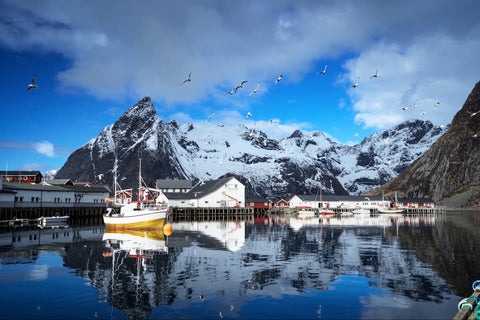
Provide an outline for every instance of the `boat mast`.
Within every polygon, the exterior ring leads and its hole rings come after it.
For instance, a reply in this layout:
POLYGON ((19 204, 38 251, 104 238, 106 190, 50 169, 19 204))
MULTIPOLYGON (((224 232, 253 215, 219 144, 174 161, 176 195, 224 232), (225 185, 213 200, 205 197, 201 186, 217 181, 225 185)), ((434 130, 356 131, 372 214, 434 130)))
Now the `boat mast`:
POLYGON ((142 155, 142 146, 140 143, 139 156, 139 164, 138 185, 138 200, 139 202, 142 197, 141 192, 142 179, 141 177, 141 173, 142 155))
POLYGON ((118 165, 117 158, 117 147, 115 143, 114 150, 114 154, 115 158, 114 163, 114 203, 118 202, 117 201, 117 163, 118 165))

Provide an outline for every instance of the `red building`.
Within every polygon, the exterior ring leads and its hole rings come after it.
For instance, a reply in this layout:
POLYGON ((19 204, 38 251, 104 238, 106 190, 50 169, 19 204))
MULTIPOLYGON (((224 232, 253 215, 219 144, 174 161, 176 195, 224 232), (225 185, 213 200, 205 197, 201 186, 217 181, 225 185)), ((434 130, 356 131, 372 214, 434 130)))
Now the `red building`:
POLYGON ((247 199, 245 202, 245 207, 249 207, 257 209, 268 209, 272 207, 272 201, 271 201, 267 199, 257 198, 255 199, 247 199))
POLYGON ((274 204, 274 207, 277 208, 288 208, 289 206, 289 202, 283 199, 280 200, 274 204))
POLYGON ((40 171, 0 171, 0 175, 2 176, 2 180, 5 182, 14 182, 29 183, 33 183, 37 184, 41 182, 43 177, 40 171))

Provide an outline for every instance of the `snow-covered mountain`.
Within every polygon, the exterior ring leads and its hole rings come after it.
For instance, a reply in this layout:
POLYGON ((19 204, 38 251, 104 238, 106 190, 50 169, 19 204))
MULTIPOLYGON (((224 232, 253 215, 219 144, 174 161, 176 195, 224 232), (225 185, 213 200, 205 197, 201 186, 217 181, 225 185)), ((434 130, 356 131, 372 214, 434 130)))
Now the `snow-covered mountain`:
POLYGON ((275 198, 288 198, 294 194, 316 194, 321 181, 323 192, 333 194, 362 194, 375 188, 395 177, 428 149, 447 128, 434 127, 432 123, 420 120, 405 122, 391 129, 367 137, 359 144, 352 146, 340 144, 321 131, 307 132, 296 130, 290 136, 275 140, 254 127, 214 125, 208 123, 179 125, 174 121, 167 123, 159 118, 149 97, 145 97, 126 112, 113 124, 105 127, 99 135, 74 152, 57 174, 56 178, 69 178, 73 180, 99 182, 112 186, 115 157, 113 151, 117 151, 119 181, 123 188, 134 187, 138 176, 138 156, 141 149, 142 157, 142 175, 147 184, 154 185, 156 179, 171 178, 191 179, 195 182, 233 175, 245 184, 248 195, 275 198))

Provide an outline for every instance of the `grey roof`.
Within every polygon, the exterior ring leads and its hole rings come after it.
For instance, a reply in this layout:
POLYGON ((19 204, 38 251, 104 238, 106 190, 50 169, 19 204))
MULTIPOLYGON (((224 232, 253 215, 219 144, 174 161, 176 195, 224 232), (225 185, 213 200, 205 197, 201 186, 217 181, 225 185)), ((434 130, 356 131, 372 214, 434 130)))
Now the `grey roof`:
POLYGON ((398 198, 398 202, 403 203, 436 203, 430 198, 398 198))
POLYGON ((10 190, 21 190, 44 191, 54 191, 65 192, 69 191, 89 193, 90 192, 94 193, 103 192, 109 192, 105 187, 96 187, 74 186, 68 186, 52 185, 43 183, 35 184, 27 183, 7 182, 3 182, 3 189, 10 190))
MULTIPOLYGON (((335 195, 325 194, 327 195, 322 195, 322 201, 328 202, 333 201, 355 201, 357 202, 369 200, 372 201, 378 201, 382 200, 382 196, 363 196, 341 195, 335 195)), ((298 197, 302 200, 305 201, 320 201, 320 196, 318 195, 295 195, 298 197)))
POLYGON ((259 203, 272 202, 272 201, 266 198, 246 198, 245 202, 252 202, 259 203))
POLYGON ((67 185, 68 183, 73 184, 73 182, 69 179, 53 179, 49 180, 44 181, 49 184, 56 185, 67 185))
POLYGON ((183 199, 187 200, 188 199, 197 199, 202 197, 208 194, 213 192, 221 187, 231 179, 230 177, 228 178, 222 178, 215 180, 206 181, 200 183, 188 192, 184 193, 165 193, 166 197, 170 199, 174 199, 178 200, 183 199))
POLYGON ((31 170, 25 171, 7 170, 9 171, 2 170, 4 171, 0 171, 0 175, 5 176, 35 176, 39 174, 41 175, 41 172, 39 171, 33 171, 31 170))
POLYGON ((170 189, 191 189, 192 187, 192 183, 190 180, 178 179, 157 179, 156 182, 156 188, 159 189, 165 188, 170 189))

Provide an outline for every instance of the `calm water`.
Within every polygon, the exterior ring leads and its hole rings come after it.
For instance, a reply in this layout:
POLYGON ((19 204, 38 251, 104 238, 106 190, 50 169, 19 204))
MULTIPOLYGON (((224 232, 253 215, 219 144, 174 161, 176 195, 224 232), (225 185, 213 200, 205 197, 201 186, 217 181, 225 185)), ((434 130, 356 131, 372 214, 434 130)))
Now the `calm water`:
POLYGON ((0 235, 0 283, 1 319, 246 319, 450 319, 456 314, 458 301, 472 293, 471 284, 480 277, 478 262, 480 258, 480 212, 460 212, 434 216, 393 218, 387 217, 361 217, 301 220, 285 218, 260 219, 244 222, 200 222, 174 223, 172 236, 166 237, 160 232, 118 233, 106 232, 102 225, 57 228, 4 230, 0 235))

